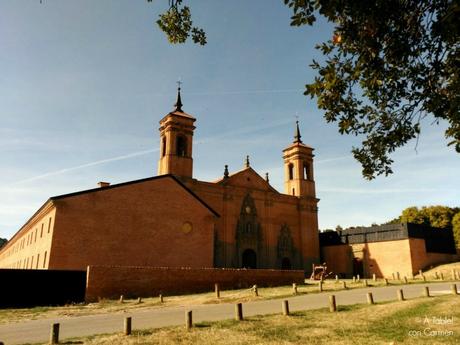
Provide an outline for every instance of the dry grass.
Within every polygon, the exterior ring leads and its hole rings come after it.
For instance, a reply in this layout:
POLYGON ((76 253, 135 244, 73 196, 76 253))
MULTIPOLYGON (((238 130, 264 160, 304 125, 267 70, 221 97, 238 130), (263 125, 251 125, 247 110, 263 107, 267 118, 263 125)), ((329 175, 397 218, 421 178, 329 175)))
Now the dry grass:
POLYGON ((348 345, 381 344, 460 344, 460 298, 456 296, 443 296, 429 299, 421 298, 408 301, 377 304, 373 306, 359 305, 341 307, 338 313, 331 313, 325 309, 295 313, 289 317, 278 315, 252 317, 242 322, 230 321, 197 324, 190 332, 181 327, 175 327, 138 331, 129 337, 117 334, 75 339, 69 342, 89 345, 122 344, 154 344, 169 345, 176 344, 185 345, 198 344, 202 345, 267 344, 332 344, 348 345), (453 325, 436 325, 432 323, 432 317, 453 317, 453 325), (452 335, 425 336, 422 331, 427 328, 440 331, 453 331, 452 335), (409 336, 409 331, 420 330, 422 335, 415 337, 409 336), (431 322, 423 324, 426 316, 431 322))
MULTIPOLYGON (((254 296, 252 290, 248 289, 221 291, 221 298, 217 299, 214 292, 176 296, 164 296, 164 303, 160 303, 158 297, 144 298, 141 304, 137 303, 137 299, 125 300, 124 304, 114 300, 108 300, 104 299, 97 303, 83 304, 55 307, 40 307, 24 309, 6 309, 0 310, 0 324, 36 319, 45 318, 69 316, 79 316, 106 313, 125 312, 134 309, 148 309, 161 308, 173 306, 187 306, 205 304, 209 304, 246 302, 267 299, 283 298, 293 296, 293 291, 292 286, 282 286, 280 287, 258 288, 259 296, 254 296)), ((362 279, 358 282, 353 283, 352 279, 345 279, 337 282, 333 279, 323 281, 323 290, 327 292, 343 289, 341 281, 345 281, 348 289, 363 288, 365 283, 362 279)), ((445 280, 451 279, 451 270, 456 269, 460 273, 460 262, 438 266, 425 273, 426 278, 428 282, 440 281, 435 279, 435 271, 443 272, 445 280)), ((306 279, 305 284, 298 285, 298 295, 302 294, 319 293, 318 288, 318 283, 306 279)), ((371 279, 367 279, 369 286, 384 286, 384 281, 379 279, 375 282, 371 279)), ((391 280, 388 282, 392 285, 403 284, 403 280, 391 280)), ((421 279, 408 280, 410 284, 423 283, 421 279)))

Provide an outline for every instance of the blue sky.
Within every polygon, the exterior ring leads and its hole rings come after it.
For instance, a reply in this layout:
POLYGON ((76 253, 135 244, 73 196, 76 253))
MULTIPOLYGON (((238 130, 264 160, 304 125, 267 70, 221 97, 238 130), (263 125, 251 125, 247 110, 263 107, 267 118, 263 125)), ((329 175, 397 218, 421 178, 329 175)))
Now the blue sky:
POLYGON ((425 121, 417 148, 414 141, 395 153, 394 175, 369 182, 361 178, 361 169, 350 153, 351 147, 359 142, 359 138, 340 136, 334 124, 326 124, 314 102, 303 96, 303 86, 315 76, 309 66, 312 58, 321 59, 313 45, 330 37, 330 26, 322 21, 312 28, 290 28, 289 22, 290 13, 281 0, 210 0, 190 1, 195 24, 207 30, 208 45, 204 47, 188 44, 177 46, 170 45, 154 23, 159 13, 165 9, 167 0, 157 0, 150 4, 143 0, 80 0, 76 1, 48 0, 2 0, 0 4, 0 209, 0 237, 11 237, 30 216, 51 196, 95 187, 98 181, 122 182, 156 175, 159 142, 158 121, 171 110, 175 99, 176 79, 183 80, 183 109, 197 118, 194 142, 194 176, 205 181, 221 177, 225 163, 232 171, 241 170, 245 155, 250 155, 252 167, 262 175, 269 171, 272 185, 283 192, 282 150, 292 142, 296 113, 300 119, 303 142, 315 148, 315 175, 319 205, 320 229, 383 222, 398 215, 407 206, 440 204, 458 207, 460 192, 460 156, 447 146, 443 133, 446 124, 431 126, 431 118, 425 121))

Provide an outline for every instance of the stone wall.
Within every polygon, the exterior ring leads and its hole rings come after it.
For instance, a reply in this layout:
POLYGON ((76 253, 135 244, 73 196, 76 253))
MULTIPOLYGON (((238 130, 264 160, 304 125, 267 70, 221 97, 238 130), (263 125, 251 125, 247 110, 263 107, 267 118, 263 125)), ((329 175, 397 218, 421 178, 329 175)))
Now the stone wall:
POLYGON ((128 297, 146 297, 157 296, 161 293, 165 296, 169 295, 213 291, 215 282, 219 284, 222 289, 248 288, 255 284, 259 286, 277 286, 304 282, 304 272, 299 270, 271 270, 267 269, 255 270, 240 269, 190 268, 168 268, 146 267, 106 266, 88 266, 87 273, 86 302, 96 301, 100 298, 117 298, 121 295, 128 297))

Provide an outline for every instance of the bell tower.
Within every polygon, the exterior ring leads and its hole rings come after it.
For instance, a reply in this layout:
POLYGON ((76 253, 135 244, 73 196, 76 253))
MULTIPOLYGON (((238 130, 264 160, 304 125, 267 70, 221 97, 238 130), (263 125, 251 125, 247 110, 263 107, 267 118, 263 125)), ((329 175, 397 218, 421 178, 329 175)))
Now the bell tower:
POLYGON ((180 81, 174 110, 160 120, 160 157, 158 167, 158 175, 171 174, 185 178, 192 178, 193 172, 192 146, 193 142, 194 124, 196 120, 193 116, 184 112, 182 108, 180 81))
POLYGON ((302 142, 299 127, 298 121, 296 121, 296 127, 294 141, 290 146, 283 150, 283 155, 285 171, 285 178, 284 187, 285 194, 301 197, 305 196, 315 198, 315 185, 313 171, 313 149, 302 142))

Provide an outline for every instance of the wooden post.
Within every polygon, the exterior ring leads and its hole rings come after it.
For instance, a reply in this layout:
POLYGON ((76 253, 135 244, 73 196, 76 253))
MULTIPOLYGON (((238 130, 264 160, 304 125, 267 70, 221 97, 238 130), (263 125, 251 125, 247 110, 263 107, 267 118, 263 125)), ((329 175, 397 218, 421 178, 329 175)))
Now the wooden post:
POLYGON ((238 322, 239 321, 243 320, 243 314, 242 303, 239 303, 235 304, 235 318, 238 322))
POLYGON ((428 286, 425 286, 423 290, 423 295, 426 297, 430 297, 429 288, 428 286))
POLYGON ((367 300, 368 304, 374 304, 373 296, 371 292, 368 292, 367 295, 367 300))
POLYGON ((374 272, 373 277, 373 281, 376 282, 376 275, 374 272))
POLYGON ((120 295, 119 302, 120 303, 124 303, 124 295, 120 295))
POLYGON ((342 281, 343 289, 347 289, 346 281, 342 281))
POLYGON ((159 298, 160 303, 163 303, 164 302, 163 297, 162 293, 161 295, 160 293, 159 298))
POLYGON ((318 287, 320 293, 321 292, 323 291, 323 283, 321 279, 318 283, 318 287))
POLYGON ((330 312, 336 312, 337 310, 335 295, 330 295, 329 298, 329 308, 330 312))
POLYGON ((288 316, 289 314, 289 307, 288 300, 284 300, 282 304, 283 315, 288 316))
POLYGON ((253 288, 253 292, 255 297, 258 297, 259 296, 258 291, 258 289, 257 285, 254 285, 253 288))
POLYGON ((294 283, 292 285, 293 290, 293 294, 296 295, 297 295, 298 291, 297 289, 297 285, 298 284, 294 283))
POLYGON ((132 325, 132 318, 130 317, 126 317, 124 320, 124 334, 127 335, 131 335, 132 325))
POLYGON ((404 301, 404 296, 403 291, 404 290, 401 289, 397 290, 397 297, 399 301, 404 301))
POLYGON ((220 298, 220 288, 218 283, 215 283, 214 288, 215 286, 215 294, 216 298, 220 298))
POLYGON ((188 330, 192 328, 193 326, 192 315, 192 311, 190 310, 185 312, 185 328, 188 330))
POLYGON ((452 284, 451 286, 451 290, 453 295, 457 295, 458 294, 457 289, 457 288, 456 284, 452 284))
POLYGON ((51 325, 50 338, 50 344, 59 344, 59 335, 60 325, 59 323, 55 323, 51 325))
POLYGON ((404 276, 404 283, 407 284, 408 282, 408 280, 406 276, 404 276))

